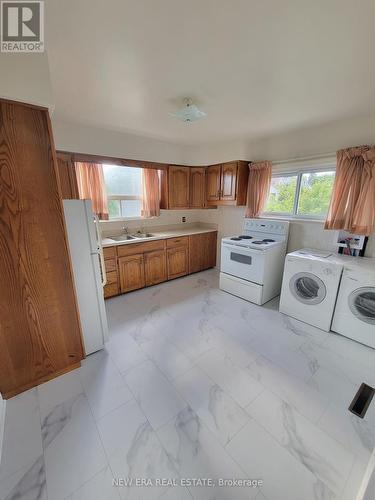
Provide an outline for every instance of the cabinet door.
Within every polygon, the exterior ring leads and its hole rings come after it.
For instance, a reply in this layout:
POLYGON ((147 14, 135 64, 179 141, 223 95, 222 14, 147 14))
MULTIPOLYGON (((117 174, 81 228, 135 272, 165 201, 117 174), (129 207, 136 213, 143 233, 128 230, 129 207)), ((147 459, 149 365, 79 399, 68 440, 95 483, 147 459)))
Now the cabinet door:
POLYGON ((200 168, 190 168, 190 208, 205 208, 205 168, 198 167, 200 168))
POLYGON ((131 256, 123 257, 119 258, 118 262, 119 266, 120 282, 120 289, 122 293, 124 293, 141 288, 145 287, 144 264, 143 254, 136 254, 131 256))
POLYGON ((165 250, 151 252, 144 254, 145 274, 145 282, 146 286, 157 284, 167 280, 166 261, 166 253, 165 250))
POLYGON ((57 152, 57 167, 59 181, 62 197, 62 199, 79 199, 78 187, 77 182, 75 171, 74 163, 70 154, 57 152))
POLYGON ((168 185, 169 195, 169 209, 174 209, 189 208, 189 201, 190 203, 189 195, 190 187, 189 183, 190 177, 190 167, 170 166, 169 169, 168 185))
POLYGON ((189 272, 193 273, 216 266, 217 232, 211 232, 209 233, 205 233, 189 236, 189 272))
POLYGON ((216 266, 217 252, 217 232, 211 232, 209 233, 205 233, 205 247, 204 256, 205 254, 204 263, 204 268, 207 269, 216 266))
POLYGON ((188 274, 188 246, 180 246, 182 247, 171 248, 167 249, 167 262, 168 278, 169 280, 175 278, 188 274))
POLYGON ((237 162, 230 162, 222 165, 221 182, 221 194, 220 199, 226 201, 234 201, 236 198, 236 191, 237 169, 237 162))
POLYGON ((208 202, 217 201, 220 199, 221 179, 221 165, 212 165, 206 169, 206 199, 208 202))

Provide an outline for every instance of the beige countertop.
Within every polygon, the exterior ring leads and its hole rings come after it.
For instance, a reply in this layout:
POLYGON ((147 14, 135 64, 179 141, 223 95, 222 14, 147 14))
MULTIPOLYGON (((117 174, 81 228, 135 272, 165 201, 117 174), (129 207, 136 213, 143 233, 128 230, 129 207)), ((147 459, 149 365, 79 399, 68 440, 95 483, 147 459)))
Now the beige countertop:
POLYGON ((154 235, 152 237, 144 238, 136 238, 132 240, 118 241, 113 240, 108 237, 102 238, 102 243, 103 247, 126 245, 151 241, 179 237, 203 233, 213 232, 217 231, 217 228, 201 226, 193 226, 193 227, 166 229, 153 231, 151 228, 146 231, 154 235))

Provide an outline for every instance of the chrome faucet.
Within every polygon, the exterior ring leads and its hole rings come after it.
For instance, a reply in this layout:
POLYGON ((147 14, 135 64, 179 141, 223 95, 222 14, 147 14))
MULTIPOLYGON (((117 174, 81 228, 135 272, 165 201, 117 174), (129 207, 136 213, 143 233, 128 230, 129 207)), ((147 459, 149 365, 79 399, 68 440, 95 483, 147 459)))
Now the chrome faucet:
POLYGON ((125 226, 121 229, 123 229, 125 235, 126 234, 127 236, 128 232, 128 227, 125 226))

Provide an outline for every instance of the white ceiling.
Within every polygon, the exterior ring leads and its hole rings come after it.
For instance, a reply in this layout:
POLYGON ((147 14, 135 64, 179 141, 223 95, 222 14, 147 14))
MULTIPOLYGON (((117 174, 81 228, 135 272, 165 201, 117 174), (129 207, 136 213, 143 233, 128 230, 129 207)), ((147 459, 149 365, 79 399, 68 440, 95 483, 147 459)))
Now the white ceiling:
POLYGON ((314 125, 343 117, 365 114, 375 111, 375 69, 374 58, 375 36, 375 0, 200 0, 46 0, 46 41, 56 105, 55 119, 101 127, 188 144, 244 138, 252 139, 303 126, 314 125), (193 98, 209 117, 199 122, 184 124, 169 116, 167 112, 177 110, 185 96, 193 98))

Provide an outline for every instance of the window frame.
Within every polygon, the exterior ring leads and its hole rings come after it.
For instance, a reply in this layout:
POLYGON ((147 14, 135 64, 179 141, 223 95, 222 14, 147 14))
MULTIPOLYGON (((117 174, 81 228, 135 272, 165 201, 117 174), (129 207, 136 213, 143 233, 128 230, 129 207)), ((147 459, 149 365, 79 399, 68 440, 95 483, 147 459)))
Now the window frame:
POLYGON ((304 168, 292 169, 293 168, 280 171, 276 171, 272 176, 272 178, 279 177, 297 176, 296 186, 293 205, 293 213, 277 212, 268 212, 266 211, 262 212, 261 217, 270 218, 274 217, 279 218, 297 220, 324 221, 327 214, 319 216, 316 214, 298 214, 298 208, 301 191, 302 176, 305 174, 311 174, 325 172, 333 172, 336 176, 336 164, 330 162, 328 163, 322 163, 318 166, 313 166, 309 167, 307 163, 304 168))

